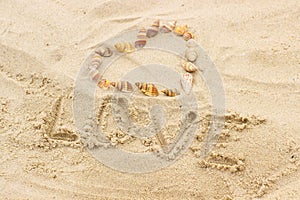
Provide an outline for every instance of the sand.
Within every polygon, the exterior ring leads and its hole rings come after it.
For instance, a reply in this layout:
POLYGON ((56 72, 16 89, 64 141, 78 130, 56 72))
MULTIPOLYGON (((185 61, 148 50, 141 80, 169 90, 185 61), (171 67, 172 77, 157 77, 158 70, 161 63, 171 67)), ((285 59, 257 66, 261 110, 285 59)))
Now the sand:
MULTIPOLYGON (((298 199, 300 195, 300 160, 300 125, 298 121, 300 114, 300 30, 299 26, 300 10, 299 1, 241 1, 171 1, 162 3, 157 1, 73 1, 47 0, 40 2, 30 1, 0 1, 0 199, 41 199, 45 198, 62 199, 298 199), (209 94, 200 78, 195 80, 195 93, 200 109, 197 123, 201 126, 196 132, 191 145, 173 164, 155 172, 135 174, 121 172, 108 167, 95 159, 81 139, 82 136, 75 125, 73 108, 74 90, 76 81, 86 59, 98 44, 125 32, 151 24, 156 19, 167 20, 178 20, 178 24, 188 24, 195 35, 196 40, 215 64, 223 83, 226 101, 225 125, 214 149, 203 160, 201 156, 203 144, 211 119, 210 113, 209 94)), ((160 136, 138 140, 114 128, 109 114, 111 110, 111 97, 108 91, 98 95, 97 123, 102 127, 113 146, 135 152, 151 152, 156 150, 157 145, 165 145, 175 138, 175 132, 179 127, 178 105, 176 101, 162 96, 157 99, 166 109, 166 128, 162 130, 160 136)), ((162 64, 174 66, 174 70, 180 70, 176 65, 178 58, 165 53, 145 52, 140 60, 142 52, 136 52, 116 61, 105 73, 106 77, 116 78, 125 74, 119 66, 129 67, 156 61, 162 64)), ((129 105, 129 113, 137 124, 150 124, 151 118, 148 114, 154 101, 139 94, 129 105)))

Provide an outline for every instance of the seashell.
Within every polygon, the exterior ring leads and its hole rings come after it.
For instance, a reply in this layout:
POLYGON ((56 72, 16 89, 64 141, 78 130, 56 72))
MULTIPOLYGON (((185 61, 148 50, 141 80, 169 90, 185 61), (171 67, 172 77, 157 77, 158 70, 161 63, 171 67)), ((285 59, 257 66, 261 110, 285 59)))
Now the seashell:
POLYGON ((160 91, 165 94, 167 96, 173 97, 177 95, 181 95, 180 94, 177 90, 178 89, 165 89, 160 91))
POLYGON ((191 39, 186 42, 186 46, 189 48, 194 47, 198 47, 198 46, 197 42, 193 39, 191 39))
POLYGON ((142 28, 139 32, 137 36, 137 40, 135 42, 135 47, 137 48, 141 48, 145 46, 146 44, 146 38, 147 40, 146 33, 146 29, 144 28, 142 28))
POLYGON ((111 82, 110 85, 117 88, 119 91, 126 92, 132 92, 133 90, 133 88, 130 82, 126 81, 121 81, 119 82, 111 82))
POLYGON ((92 56, 88 65, 88 67, 90 70, 94 69, 98 69, 100 66, 102 62, 102 57, 98 54, 94 53, 94 55, 92 56))
POLYGON ((130 53, 134 51, 135 51, 135 49, 131 43, 129 42, 118 42, 120 43, 116 43, 114 46, 119 52, 124 53, 130 53))
POLYGON ((153 37, 157 35, 159 30, 160 22, 160 20, 157 20, 153 22, 151 26, 147 28, 146 35, 146 36, 150 38, 151 37, 153 37))
POLYGON ((188 61, 192 62, 196 61, 196 60, 198 56, 198 54, 196 50, 194 49, 187 49, 186 52, 185 57, 186 57, 188 61))
POLYGON ((112 51, 109 47, 105 46, 101 46, 95 50, 95 53, 99 54, 101 56, 105 57, 109 57, 111 56, 113 52, 112 51))
POLYGON ((98 86, 101 88, 109 88, 110 86, 110 81, 106 79, 102 79, 98 82, 98 86))
POLYGON ((187 48, 185 52, 185 57, 186 57, 188 61, 192 62, 196 61, 196 60, 198 56, 197 50, 198 46, 197 42, 193 39, 191 39, 187 41, 186 44, 187 48))
POLYGON ((188 41, 189 40, 194 38, 194 34, 190 32, 185 32, 183 35, 184 40, 188 41))
POLYGON ((182 62, 182 67, 183 67, 185 71, 190 72, 194 72, 198 70, 197 66, 190 62, 184 62, 183 64, 182 62))
POLYGON ((151 83, 148 83, 138 82, 134 84, 141 90, 139 91, 142 91, 145 95, 150 96, 158 96, 159 94, 157 89, 155 85, 151 83))
POLYGON ((184 26, 177 26, 174 30, 175 34, 179 36, 183 36, 185 32, 186 33, 188 30, 188 26, 186 25, 182 25, 184 26))
POLYGON ((193 82, 193 78, 192 74, 188 73, 186 73, 182 75, 181 80, 181 85, 183 89, 186 94, 190 94, 192 87, 193 82))
POLYGON ((102 76, 98 70, 96 69, 91 69, 89 72, 90 79, 93 81, 98 82, 102 77, 102 76))
POLYGON ((167 33, 173 31, 176 25, 176 22, 178 21, 171 21, 167 23, 163 25, 162 24, 161 32, 163 33, 167 33))

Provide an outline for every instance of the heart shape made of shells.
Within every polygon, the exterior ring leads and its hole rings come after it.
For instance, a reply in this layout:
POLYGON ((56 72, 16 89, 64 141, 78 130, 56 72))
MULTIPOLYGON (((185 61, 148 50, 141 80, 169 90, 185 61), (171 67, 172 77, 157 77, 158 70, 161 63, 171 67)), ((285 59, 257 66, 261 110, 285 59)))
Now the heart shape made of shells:
MULTIPOLYGON (((187 73, 182 74, 180 82, 183 90, 186 94, 190 94, 193 84, 193 76, 192 74, 200 69, 193 62, 197 61, 198 56, 197 49, 197 44, 194 38, 194 34, 187 29, 189 29, 187 25, 177 26, 177 21, 172 21, 165 23, 161 25, 159 20, 155 20, 149 27, 145 28, 141 28, 138 33, 136 41, 132 44, 131 42, 119 42, 114 45, 114 50, 106 46, 101 46, 94 51, 92 56, 88 64, 89 75, 92 81, 96 82, 98 86, 102 89, 108 89, 112 87, 116 88, 121 92, 132 92, 134 87, 130 82, 126 81, 113 82, 106 79, 102 79, 102 75, 98 70, 104 58, 112 56, 115 50, 121 53, 131 53, 138 49, 143 48, 146 44, 148 39, 157 35, 159 31, 162 33, 168 33, 172 32, 178 36, 182 37, 187 42, 186 44, 187 48, 185 54, 186 62, 179 63, 186 72, 187 73)), ((158 88, 152 83, 138 82, 134 84, 144 95, 151 97, 155 97, 159 95, 158 88)), ((159 91, 170 97, 174 97, 180 94, 177 88, 165 88, 159 91)))

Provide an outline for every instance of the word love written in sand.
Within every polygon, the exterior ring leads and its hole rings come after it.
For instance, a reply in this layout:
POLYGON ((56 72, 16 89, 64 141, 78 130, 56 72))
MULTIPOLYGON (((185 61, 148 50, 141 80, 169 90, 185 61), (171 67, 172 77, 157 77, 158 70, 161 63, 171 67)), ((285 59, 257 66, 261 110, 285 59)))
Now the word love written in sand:
MULTIPOLYGON (((195 35, 179 37, 183 35, 174 23, 166 23, 161 26, 156 22, 152 28, 130 31, 112 38, 97 46, 94 51, 88 58, 81 69, 76 81, 73 105, 75 123, 80 133, 83 142, 91 154, 102 163, 116 170, 133 173, 144 173, 158 170, 175 162, 177 158, 189 148, 199 125, 198 104, 192 89, 193 79, 197 75, 204 79, 210 92, 212 101, 212 116, 220 116, 224 115, 224 93, 221 80, 214 65, 199 45, 192 39, 195 35), (147 64, 137 65, 133 68, 126 67, 126 62, 121 68, 113 69, 113 73, 107 73, 116 61, 123 58, 132 59, 129 55, 148 50, 163 51, 176 55, 182 59, 180 72, 173 67, 160 64, 147 64), (178 122, 175 123, 176 114, 173 110, 179 111, 178 122), (175 128, 170 128, 172 120, 175 128), (152 31, 158 30, 155 35, 152 31)), ((221 118, 213 117, 210 128, 207 134, 205 144, 203 148, 203 156, 212 149, 221 131, 223 124, 221 118)))

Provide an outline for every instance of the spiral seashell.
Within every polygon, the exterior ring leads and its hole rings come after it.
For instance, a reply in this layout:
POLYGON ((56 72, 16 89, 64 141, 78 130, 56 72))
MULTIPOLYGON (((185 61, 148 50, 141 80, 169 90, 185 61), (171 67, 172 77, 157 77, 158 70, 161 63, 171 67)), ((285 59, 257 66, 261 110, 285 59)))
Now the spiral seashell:
POLYGON ((176 22, 178 21, 171 21, 167 23, 163 25, 162 24, 161 32, 163 33, 167 33, 173 31, 176 25, 176 22))
POLYGON ((186 73, 182 75, 181 80, 181 84, 182 88, 186 94, 190 94, 192 87, 193 82, 193 78, 192 74, 188 73, 186 73))
POLYGON ((112 51, 109 47, 105 46, 101 46, 95 50, 95 53, 99 54, 101 56, 105 57, 109 57, 111 56, 113 52, 112 51))
POLYGON ((141 48, 145 46, 146 44, 146 38, 147 40, 146 33, 146 29, 144 28, 142 28, 139 32, 137 36, 137 40, 135 42, 135 47, 137 48, 141 48))
POLYGON ((158 96, 159 94, 157 89, 155 85, 151 83, 148 83, 138 82, 134 84, 141 90, 139 91, 142 91, 145 95, 150 96, 158 96))
POLYGON ((197 66, 190 62, 184 62, 183 64, 182 62, 182 67, 183 67, 185 71, 190 72, 192 72, 190 73, 194 72, 198 70, 197 66))
POLYGON ((183 35, 184 40, 188 41, 189 40, 194 38, 194 34, 190 32, 185 32, 183 35))
POLYGON ((121 81, 119 82, 111 82, 110 85, 116 88, 120 91, 125 92, 132 92, 133 90, 133 88, 130 82, 126 81, 121 81))
POLYGON ((135 49, 131 43, 129 42, 118 42, 120 43, 116 43, 114 46, 119 52, 124 53, 130 53, 135 51, 135 49))
POLYGON ((186 52, 185 56, 187 59, 187 60, 191 62, 195 62, 198 56, 198 54, 196 50, 194 49, 187 49, 186 52))
POLYGON ((89 62, 88 67, 90 70, 94 69, 98 69, 100 66, 102 62, 102 58, 99 54, 95 53, 94 53, 89 62))
POLYGON ((102 76, 98 70, 96 69, 91 69, 89 72, 90 79, 95 82, 98 82, 102 77, 102 76))
POLYGON ((150 38, 151 37, 153 37, 157 35, 159 30, 160 22, 160 20, 157 20, 153 22, 151 26, 147 28, 146 35, 146 36, 150 38))
POLYGON ((174 31, 176 35, 181 36, 183 36, 185 32, 186 33, 188 30, 188 26, 186 25, 182 25, 184 26, 179 26, 175 27, 174 31))
POLYGON ((110 81, 106 79, 102 79, 98 82, 98 86, 101 88, 109 88, 110 86, 110 81))
POLYGON ((166 95, 166 96, 173 97, 180 94, 177 90, 178 89, 165 89, 160 91, 166 95))

